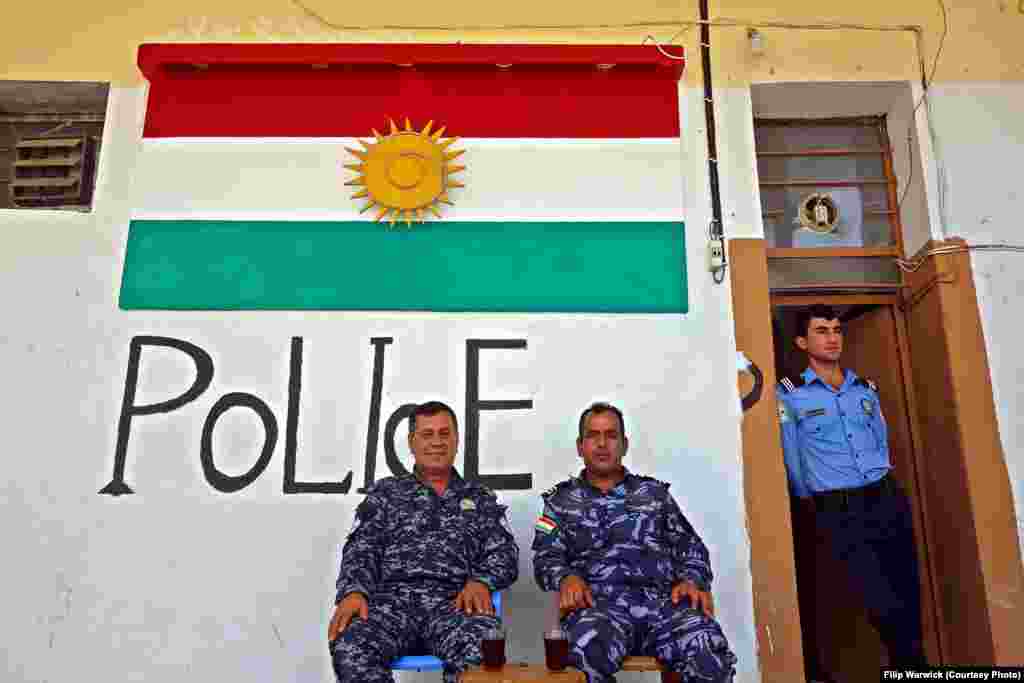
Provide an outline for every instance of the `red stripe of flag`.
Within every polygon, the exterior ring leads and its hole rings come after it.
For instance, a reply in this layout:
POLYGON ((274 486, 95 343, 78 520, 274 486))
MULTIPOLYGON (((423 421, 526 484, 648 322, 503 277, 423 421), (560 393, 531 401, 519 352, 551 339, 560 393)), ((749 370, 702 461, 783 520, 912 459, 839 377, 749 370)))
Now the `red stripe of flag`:
POLYGON ((390 116, 400 125, 407 116, 420 128, 430 119, 461 137, 611 138, 674 137, 679 135, 678 83, 683 63, 667 58, 652 46, 394 45, 143 45, 139 52, 139 66, 151 82, 144 137, 334 137, 367 136, 372 128, 382 129, 390 116))

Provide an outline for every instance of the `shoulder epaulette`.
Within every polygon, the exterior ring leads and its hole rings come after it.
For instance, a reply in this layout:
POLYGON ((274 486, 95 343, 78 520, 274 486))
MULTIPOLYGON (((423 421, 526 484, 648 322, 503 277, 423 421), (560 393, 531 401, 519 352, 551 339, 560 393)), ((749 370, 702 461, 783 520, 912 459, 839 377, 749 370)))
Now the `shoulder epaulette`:
POLYGON ((667 490, 671 485, 671 483, 649 476, 645 475, 638 475, 634 474, 633 476, 640 480, 644 482, 649 482, 657 484, 667 490))
POLYGON ((556 494, 562 489, 567 488, 571 486, 573 481, 572 479, 568 479, 560 482, 554 485, 545 491, 541 494, 542 498, 546 499, 551 496, 556 494))
POLYGON ((859 377, 856 381, 855 384, 862 386, 869 389, 877 394, 878 390, 877 384, 873 381, 869 379, 859 377))
POLYGON ((783 391, 783 393, 789 393, 794 391, 798 388, 804 386, 805 380, 802 375, 799 375, 794 378, 784 376, 779 380, 779 384, 783 391))

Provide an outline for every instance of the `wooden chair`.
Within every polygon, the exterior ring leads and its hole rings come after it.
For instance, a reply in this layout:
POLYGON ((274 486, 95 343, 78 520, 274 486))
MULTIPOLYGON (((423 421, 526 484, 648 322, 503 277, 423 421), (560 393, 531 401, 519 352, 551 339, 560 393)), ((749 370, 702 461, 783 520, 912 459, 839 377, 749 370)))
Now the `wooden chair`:
POLYGON ((679 683, 680 679, 680 675, 675 672, 668 671, 657 658, 644 656, 628 656, 622 661, 621 671, 650 672, 661 672, 661 683, 679 683))

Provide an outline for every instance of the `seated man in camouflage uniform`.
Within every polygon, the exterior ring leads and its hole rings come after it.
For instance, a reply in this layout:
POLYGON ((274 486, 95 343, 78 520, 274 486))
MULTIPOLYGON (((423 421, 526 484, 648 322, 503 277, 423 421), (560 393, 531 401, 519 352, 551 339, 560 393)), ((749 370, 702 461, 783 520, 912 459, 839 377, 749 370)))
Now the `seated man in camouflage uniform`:
POLYGON ((542 590, 558 591, 562 626, 569 636, 571 665, 585 673, 589 683, 612 681, 626 655, 655 656, 686 683, 701 681, 725 682, 732 680, 736 660, 718 623, 713 619, 712 576, 707 549, 668 492, 668 484, 629 472, 621 465, 628 446, 621 411, 610 405, 596 402, 581 414, 577 449, 586 466, 579 476, 560 483, 544 494, 544 511, 537 523, 533 546, 535 577, 542 590))
POLYGON ((485 631, 497 624, 490 593, 508 588, 518 577, 518 548, 505 520, 505 509, 485 486, 463 480, 453 468, 458 440, 456 416, 448 406, 437 401, 419 405, 410 418, 409 445, 415 460, 414 473, 382 479, 369 488, 345 544, 337 585, 336 608, 328 632, 335 672, 340 683, 373 683, 394 680, 390 670, 393 660, 421 645, 444 662, 446 681, 454 681, 461 670, 481 659, 480 644, 485 631))

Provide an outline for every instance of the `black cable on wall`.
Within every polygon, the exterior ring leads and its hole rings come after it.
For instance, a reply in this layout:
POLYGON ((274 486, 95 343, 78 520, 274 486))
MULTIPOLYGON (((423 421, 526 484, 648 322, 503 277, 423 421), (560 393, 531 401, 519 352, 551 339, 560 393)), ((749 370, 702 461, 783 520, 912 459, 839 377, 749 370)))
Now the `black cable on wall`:
POLYGON ((723 258, 721 267, 712 272, 715 283, 720 283, 724 280, 727 263, 724 257, 724 233, 719 183, 716 130, 715 122, 710 47, 710 36, 708 0, 700 0, 699 6, 700 20, 700 38, 703 75, 704 101, 708 156, 709 177, 712 206, 712 218, 708 232, 709 240, 723 240, 723 258))

